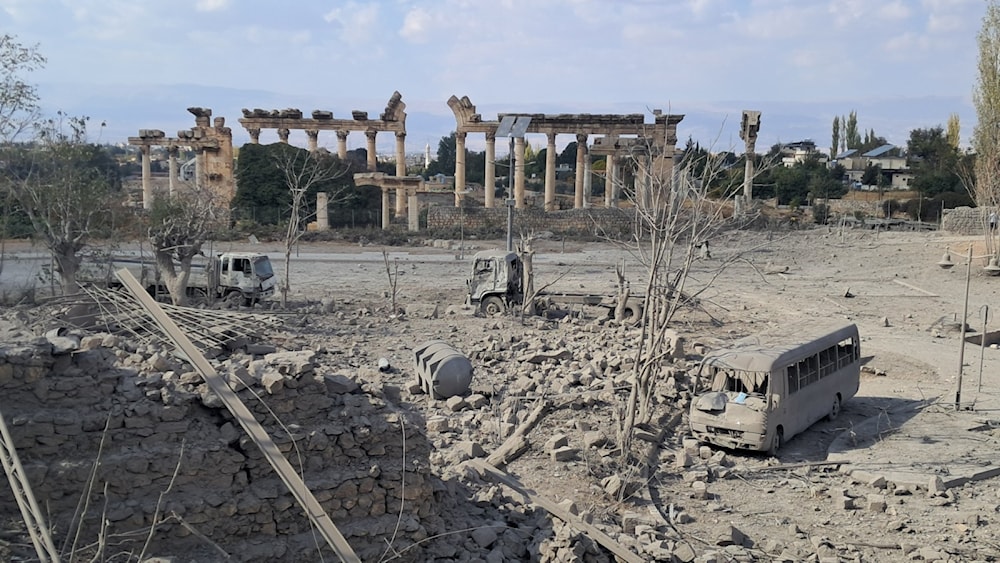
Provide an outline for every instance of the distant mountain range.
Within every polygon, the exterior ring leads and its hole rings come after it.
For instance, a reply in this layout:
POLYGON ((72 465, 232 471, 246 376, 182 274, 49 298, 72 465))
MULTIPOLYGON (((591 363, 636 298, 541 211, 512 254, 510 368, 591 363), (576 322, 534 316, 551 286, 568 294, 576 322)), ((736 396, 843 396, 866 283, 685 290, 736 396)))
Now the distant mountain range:
MULTIPOLYGON (((689 138, 712 151, 732 150, 742 153, 743 145, 738 133, 743 109, 762 111, 757 152, 763 152, 776 143, 812 140, 824 152, 829 151, 833 117, 856 111, 861 135, 871 130, 896 145, 905 146, 912 129, 945 126, 950 114, 959 114, 963 147, 967 145, 977 118, 970 100, 956 97, 917 97, 824 101, 738 100, 715 102, 672 102, 657 105, 644 102, 624 102, 592 106, 570 101, 565 106, 491 103, 470 96, 485 120, 496 119, 497 113, 645 113, 652 123, 652 109, 686 115, 678 127, 678 146, 683 147, 689 138)), ((141 129, 162 129, 169 137, 194 125, 194 117, 185 110, 189 107, 212 108, 214 117, 225 117, 233 132, 236 147, 249 141, 249 136, 239 124, 242 108, 284 109, 299 108, 307 115, 314 109, 332 111, 336 118, 348 118, 353 110, 367 111, 372 118, 380 115, 392 93, 387 91, 383 98, 329 98, 316 94, 289 95, 263 90, 223 88, 179 84, 158 86, 39 84, 43 107, 49 114, 61 109, 70 115, 91 117, 91 140, 110 143, 124 142, 141 129)), ((427 144, 435 155, 439 140, 455 130, 455 119, 446 101, 408 100, 405 91, 400 90, 407 105, 407 153, 423 152, 427 144)), ((378 152, 393 153, 395 139, 390 135, 379 136, 378 152)), ((483 150, 486 142, 481 135, 470 135, 467 143, 470 150, 483 150)), ((336 136, 324 131, 320 136, 320 146, 336 147, 336 136)), ((366 146, 364 135, 352 134, 348 146, 352 149, 366 146)), ((576 139, 564 134, 556 139, 560 149, 576 139)), ((262 133, 261 143, 277 142, 275 132, 262 133)), ((545 137, 528 138, 529 142, 542 149, 545 137)), ((292 137, 293 144, 305 146, 305 135, 292 137)), ((503 143, 498 143, 497 153, 506 153, 503 143)))

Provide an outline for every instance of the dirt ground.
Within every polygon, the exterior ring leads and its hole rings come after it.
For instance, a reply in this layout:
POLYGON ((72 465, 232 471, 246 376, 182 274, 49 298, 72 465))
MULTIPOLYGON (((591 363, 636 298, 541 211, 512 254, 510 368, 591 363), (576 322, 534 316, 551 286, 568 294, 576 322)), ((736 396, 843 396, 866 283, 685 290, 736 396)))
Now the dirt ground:
MULTIPOLYGON (((724 544, 715 540, 735 526, 749 541, 744 543, 757 560, 888 561, 930 560, 961 561, 1000 559, 1000 494, 993 479, 976 480, 940 494, 918 489, 887 491, 824 463, 835 439, 854 436, 857 450, 866 449, 876 463, 894 468, 918 467, 947 477, 950 462, 969 454, 945 435, 953 428, 1000 421, 1000 350, 973 342, 962 347, 957 327, 964 312, 975 337, 1000 329, 995 313, 1000 278, 986 275, 981 239, 931 232, 881 232, 821 228, 783 233, 733 232, 712 242, 712 258, 696 263, 690 291, 701 290, 702 311, 684 311, 675 327, 689 343, 714 347, 774 325, 813 318, 842 318, 859 324, 865 368, 858 396, 846 403, 837 421, 820 423, 786 443, 777 457, 722 449, 725 461, 710 471, 707 500, 691 497, 692 468, 675 468, 673 462, 685 433, 684 420, 669 429, 642 508, 609 502, 589 456, 555 465, 542 446, 547 436, 574 428, 598 428, 613 436, 615 423, 606 412, 576 407, 549 416, 535 429, 532 450, 506 468, 531 488, 557 501, 571 500, 593 515, 629 513, 688 514, 670 523, 700 554, 724 544), (958 422, 915 453, 877 437, 868 441, 856 436, 866 421, 914 412, 936 412, 958 422), (889 499, 885 511, 866 509, 866 499, 877 492, 889 499), (963 359, 961 411, 954 412, 961 354, 963 359), (955 266, 949 269, 938 266, 946 247, 955 266), (971 270, 965 264, 970 246, 974 256, 971 270)), ((494 388, 519 376, 518 369, 494 360, 483 347, 512 338, 597 352, 603 340, 627 351, 636 333, 595 322, 600 310, 585 308, 577 321, 531 325, 514 318, 485 318, 462 310, 471 255, 477 250, 502 247, 503 241, 468 241, 400 248, 361 246, 314 244, 300 246, 291 260, 292 315, 268 303, 262 308, 286 319, 287 337, 330 330, 329 345, 359 354, 363 363, 385 358, 398 369, 384 377, 403 385, 412 380, 410 350, 425 340, 443 338, 475 360, 477 386, 494 388), (392 316, 390 275, 397 276, 395 300, 399 308, 415 311, 437 307, 437 315, 392 316), (369 319, 361 326, 340 326, 337 319, 360 316, 369 319)), ((642 286, 643 268, 631 253, 607 243, 585 243, 550 239, 535 242, 536 286, 600 293, 614 291, 616 264, 623 260, 634 287, 642 286)), ((37 249, 9 245, 0 286, 8 294, 27 284, 37 266, 37 249)), ((216 245, 212 251, 252 249, 270 254, 278 276, 284 275, 280 245, 264 244, 216 245)), ((480 428, 461 433, 489 447, 492 429, 480 428)), ((977 434, 977 441, 995 453, 998 437, 996 431, 977 434)), ((427 399, 412 402, 431 418, 444 412, 427 399)))

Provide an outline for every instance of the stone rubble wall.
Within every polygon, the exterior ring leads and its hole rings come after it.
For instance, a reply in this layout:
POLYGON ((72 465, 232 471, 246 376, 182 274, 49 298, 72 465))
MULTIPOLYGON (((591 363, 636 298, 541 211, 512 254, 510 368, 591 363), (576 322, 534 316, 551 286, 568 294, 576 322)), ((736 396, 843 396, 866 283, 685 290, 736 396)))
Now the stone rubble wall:
MULTIPOLYGON (((538 208, 515 209, 515 232, 522 233, 548 231, 558 234, 588 234, 596 236, 608 235, 619 236, 631 233, 635 217, 634 210, 625 208, 605 208, 574 209, 546 212, 538 208)), ((453 228, 463 223, 465 229, 505 230, 507 223, 507 209, 503 207, 486 208, 478 207, 461 208, 441 206, 428 207, 427 225, 430 230, 453 228)))
POLYGON ((959 207, 952 209, 945 209, 941 225, 941 229, 957 235, 982 235, 986 226, 987 218, 990 212, 990 208, 986 207, 971 208, 969 207, 959 207))
MULTIPOLYGON (((146 555, 185 552, 211 545, 195 535, 202 534, 240 561, 317 560, 309 520, 268 462, 196 372, 159 351, 140 349, 112 335, 84 336, 79 352, 55 355, 44 337, 25 344, 0 345, 0 403, 26 476, 59 546, 79 528, 74 514, 84 506, 79 545, 92 545, 103 532, 120 549, 140 550, 156 513, 163 520, 146 555), (93 464, 99 462, 92 484, 93 464)), ((407 546, 427 536, 422 520, 432 513, 428 444, 420 426, 388 405, 380 390, 363 389, 348 376, 320 373, 313 351, 299 351, 254 358, 245 355, 217 365, 296 469, 300 463, 305 482, 362 560, 379 559, 391 537, 395 546, 407 546), (287 428, 278 428, 271 410, 287 428)), ((0 504, 8 520, 21 520, 9 487, 0 487, 0 504)), ((333 551, 325 547, 323 556, 334 560, 333 551)))

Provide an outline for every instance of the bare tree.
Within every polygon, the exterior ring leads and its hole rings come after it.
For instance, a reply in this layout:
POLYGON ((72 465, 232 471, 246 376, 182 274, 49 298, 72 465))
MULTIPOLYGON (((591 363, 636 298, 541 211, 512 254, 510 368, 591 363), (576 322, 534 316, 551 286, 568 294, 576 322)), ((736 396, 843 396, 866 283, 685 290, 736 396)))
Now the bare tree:
POLYGON ((306 196, 321 191, 326 191, 329 205, 343 200, 346 190, 344 185, 335 186, 334 181, 347 173, 347 166, 323 148, 313 152, 285 145, 273 157, 276 165, 281 172, 290 195, 290 206, 284 242, 284 278, 279 288, 281 293, 281 306, 286 308, 290 286, 290 260, 292 251, 305 232, 305 223, 317 213, 308 211, 306 196))
POLYGON ((60 113, 57 117, 42 124, 33 143, 13 143, 2 146, 3 181, 29 220, 36 234, 50 251, 64 294, 77 292, 76 278, 82 259, 80 252, 87 244, 94 228, 118 200, 112 196, 118 182, 117 166, 101 147, 88 143, 86 139, 86 118, 71 118, 60 113))
MULTIPOLYGON (((650 400, 656 384, 665 374, 664 368, 673 352, 670 325, 680 308, 698 306, 698 298, 732 262, 738 259, 738 253, 729 253, 726 258, 715 260, 708 273, 700 272, 698 283, 691 284, 693 267, 698 261, 711 259, 706 251, 708 241, 735 226, 731 213, 744 180, 740 173, 731 173, 721 157, 705 151, 694 158, 686 156, 675 169, 669 170, 648 155, 656 153, 647 147, 632 157, 636 187, 624 189, 634 204, 634 232, 630 247, 633 255, 644 268, 645 281, 642 285, 645 297, 631 388, 621 421, 620 434, 623 455, 629 454, 634 426, 651 421, 650 400)), ((631 291, 623 274, 619 274, 621 293, 626 296, 631 291)), ((772 167, 774 163, 763 163, 755 168, 757 175, 772 167)), ((753 213, 744 213, 740 220, 753 220, 753 213)))
MULTIPOLYGON (((153 248, 156 265, 174 305, 187 305, 188 283, 194 258, 202 253, 202 247, 217 224, 221 214, 214 195, 206 190, 200 190, 189 184, 183 184, 172 197, 166 198, 155 198, 151 212, 148 235, 153 248)), ((200 298, 207 299, 208 294, 201 294, 200 298)))

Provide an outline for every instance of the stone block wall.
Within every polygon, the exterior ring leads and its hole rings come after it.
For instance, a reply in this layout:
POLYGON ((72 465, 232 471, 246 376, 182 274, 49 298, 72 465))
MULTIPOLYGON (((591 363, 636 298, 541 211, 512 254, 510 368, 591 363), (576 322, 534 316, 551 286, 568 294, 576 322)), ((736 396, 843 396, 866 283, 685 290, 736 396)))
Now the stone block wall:
MULTIPOLYGON (((84 337, 79 352, 54 356, 46 339, 0 346, 0 404, 27 478, 60 547, 79 530, 79 546, 93 546, 103 532, 109 545, 139 554, 154 518, 160 522, 146 556, 204 552, 199 561, 223 560, 213 543, 239 561, 318 560, 309 520, 269 463, 195 371, 159 352, 138 348, 110 335, 84 337)), ((377 393, 365 392, 349 376, 324 373, 307 351, 295 369, 247 356, 227 360, 217 366, 272 437, 362 560, 378 560, 391 538, 397 548, 419 541, 428 534, 420 521, 432 513, 428 444, 418 421, 405 419, 377 393)), ((9 487, 0 487, 0 512, 9 522, 21 519, 9 487)), ((323 547, 324 558, 337 560, 331 549, 323 547)))
POLYGON ((973 208, 967 207, 956 207, 958 208, 944 210, 941 225, 941 229, 957 235, 978 235, 983 234, 987 224, 987 218, 992 208, 984 207, 973 208))
MULTIPOLYGON (((521 233, 548 231, 558 234, 587 234, 597 236, 607 235, 617 236, 631 234, 634 220, 634 209, 604 208, 573 209, 547 212, 536 208, 515 210, 514 232, 521 233)), ((428 208, 427 224, 430 230, 452 228, 464 223, 466 229, 506 230, 507 218, 507 209, 503 207, 488 208, 480 207, 472 207, 461 209, 455 207, 436 206, 428 208)))

